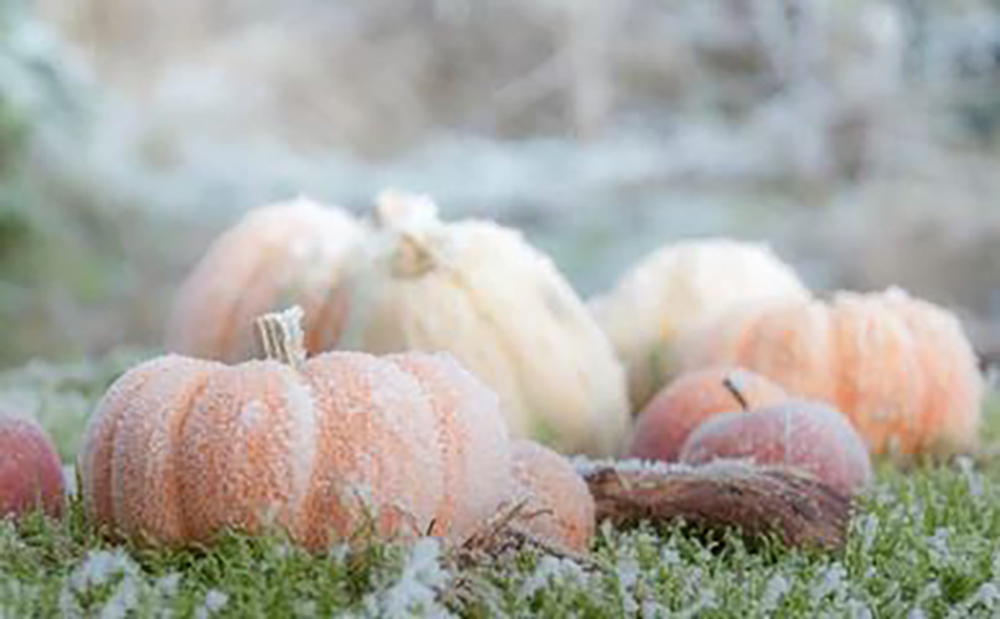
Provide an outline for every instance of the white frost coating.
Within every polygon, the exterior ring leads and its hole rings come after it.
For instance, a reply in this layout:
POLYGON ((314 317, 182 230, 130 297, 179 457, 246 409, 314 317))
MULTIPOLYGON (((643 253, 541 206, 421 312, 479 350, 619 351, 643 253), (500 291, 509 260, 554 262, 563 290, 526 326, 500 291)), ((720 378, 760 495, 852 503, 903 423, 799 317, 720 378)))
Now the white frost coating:
POLYGON ((112 584, 116 585, 97 615, 102 619, 123 619, 136 608, 145 589, 140 568, 123 550, 119 548, 111 552, 105 551, 90 551, 79 566, 74 569, 65 580, 59 595, 59 608, 62 616, 74 618, 94 615, 92 608, 81 603, 81 597, 85 600, 90 596, 93 589, 112 584))
POLYGON ((560 586, 573 585, 582 588, 587 585, 589 578, 587 574, 579 564, 571 559, 546 555, 539 560, 535 570, 523 584, 520 589, 518 595, 520 599, 529 599, 541 590, 553 586, 560 586))
POLYGON ((817 579, 809 591, 814 602, 818 602, 831 595, 834 600, 842 600, 847 597, 849 584, 846 570, 841 563, 835 562, 819 572, 817 579))
POLYGON ((449 583, 452 577, 440 564, 440 546, 438 540, 431 538, 421 538, 415 543, 399 578, 393 585, 381 592, 370 595, 364 600, 364 606, 369 615, 383 617, 452 617, 451 613, 437 601, 437 592, 449 583))
POLYGON ((761 598, 760 609, 763 612, 768 613, 776 611, 781 603, 786 594, 790 591, 791 587, 786 578, 780 574, 776 574, 767 581, 761 598))
POLYGON ((204 601, 195 611, 194 616, 198 619, 206 619, 224 609, 228 602, 229 598, 228 594, 215 589, 211 589, 206 592, 204 601))
POLYGON ((721 458, 705 464, 694 466, 688 464, 638 459, 633 458, 620 460, 610 459, 593 459, 583 456, 575 456, 567 458, 580 476, 586 476, 607 468, 623 473, 647 473, 653 475, 686 474, 697 472, 703 472, 707 474, 747 474, 756 470, 754 465, 749 459, 727 459, 721 458))
POLYGON ((636 586, 642 574, 641 567, 634 553, 634 549, 619 549, 617 560, 616 571, 619 592, 622 602, 624 616, 632 616, 640 610, 639 602, 635 598, 636 586))
POLYGON ((309 494, 318 445, 318 428, 316 407, 313 395, 307 383, 294 370, 282 373, 290 425, 289 430, 289 451, 288 455, 291 465, 291 489, 288 504, 292 517, 298 520, 296 528, 304 527, 307 514, 304 504, 309 494))

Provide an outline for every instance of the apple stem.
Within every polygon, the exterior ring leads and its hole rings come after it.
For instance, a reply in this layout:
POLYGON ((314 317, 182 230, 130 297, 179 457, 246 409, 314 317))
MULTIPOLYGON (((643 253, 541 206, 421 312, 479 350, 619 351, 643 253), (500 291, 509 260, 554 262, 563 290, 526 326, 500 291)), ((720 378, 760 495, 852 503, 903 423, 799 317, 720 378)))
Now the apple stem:
POLYGON ((265 314, 256 320, 256 326, 260 343, 266 358, 284 363, 296 370, 306 361, 306 352, 304 344, 304 333, 301 325, 304 313, 301 307, 295 306, 281 312, 265 314))
POLYGON ((740 405, 743 412, 749 412, 750 407, 748 402, 733 379, 731 375, 727 375, 723 380, 723 386, 730 392, 740 405))

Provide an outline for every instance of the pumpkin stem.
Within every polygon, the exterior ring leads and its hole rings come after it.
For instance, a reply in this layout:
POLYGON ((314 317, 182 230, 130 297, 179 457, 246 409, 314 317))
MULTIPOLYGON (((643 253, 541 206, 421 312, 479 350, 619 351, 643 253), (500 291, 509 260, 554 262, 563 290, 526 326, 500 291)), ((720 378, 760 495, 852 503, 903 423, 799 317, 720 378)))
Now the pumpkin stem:
POLYGON ((396 233, 395 249, 391 262, 391 269, 394 276, 409 278, 421 276, 434 268, 437 261, 434 251, 429 242, 432 229, 439 224, 437 206, 430 198, 420 195, 405 194, 394 190, 383 190, 377 198, 374 207, 374 220, 379 227, 396 233))
POLYGON ((731 374, 723 378, 723 385, 733 396, 739 404, 743 412, 748 412, 750 408, 749 404, 734 380, 731 374))
POLYGON ((301 307, 295 306, 283 311, 266 314, 256 319, 256 325, 261 346, 266 358, 284 363, 297 370, 306 360, 306 352, 304 344, 304 332, 301 325, 304 313, 301 307))

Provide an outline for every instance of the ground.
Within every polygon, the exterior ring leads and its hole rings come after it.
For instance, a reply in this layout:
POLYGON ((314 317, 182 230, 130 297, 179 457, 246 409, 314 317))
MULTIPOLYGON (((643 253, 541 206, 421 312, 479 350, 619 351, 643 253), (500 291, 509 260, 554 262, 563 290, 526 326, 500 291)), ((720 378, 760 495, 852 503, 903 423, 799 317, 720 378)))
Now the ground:
MULTIPOLYGON (((86 522, 74 498, 66 519, 56 523, 35 515, 17 523, 0 523, 0 617, 319 616, 560 616, 607 617, 754 617, 758 616, 943 617, 994 616, 1000 611, 1000 468, 987 453, 1000 433, 1000 409, 988 405, 983 432, 984 454, 904 472, 882 463, 876 485, 859 499, 846 548, 839 552, 792 550, 772 540, 748 545, 734 533, 706 540, 676 524, 628 531, 601 528, 590 557, 583 560, 548 555, 535 549, 514 550, 467 565, 466 558, 427 539, 410 548, 376 545, 352 549, 337 545, 321 557, 304 553, 277 535, 256 540, 233 533, 208 549, 169 552, 122 545, 104 539, 86 522)), ((9 402, 36 416, 55 437, 65 462, 70 465, 88 414, 107 384, 141 354, 124 352, 99 364, 52 366, 38 363, 0 375, 9 402)))

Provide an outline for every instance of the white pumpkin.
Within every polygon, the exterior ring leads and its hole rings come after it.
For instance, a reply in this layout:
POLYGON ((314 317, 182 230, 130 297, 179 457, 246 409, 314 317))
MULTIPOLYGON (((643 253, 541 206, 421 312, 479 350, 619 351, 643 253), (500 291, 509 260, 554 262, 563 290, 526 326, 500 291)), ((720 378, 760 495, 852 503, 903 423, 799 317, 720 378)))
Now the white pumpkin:
POLYGON ((680 242, 660 248, 644 258, 624 275, 614 289, 590 302, 591 311, 612 342, 627 371, 630 397, 634 410, 641 410, 655 394, 678 370, 676 345, 678 338, 699 328, 701 324, 744 304, 766 302, 773 299, 806 299, 810 294, 792 269, 780 260, 767 245, 717 238, 710 238, 680 242))
POLYGON ((447 223, 438 218, 435 204, 426 198, 388 192, 379 197, 374 211, 375 231, 350 285, 351 304, 341 346, 376 353, 410 350, 448 351, 499 394, 503 412, 513 435, 537 439, 563 451, 607 456, 620 451, 629 420, 624 372, 610 344, 578 296, 548 258, 525 242, 519 233, 489 221, 469 220, 447 223))

